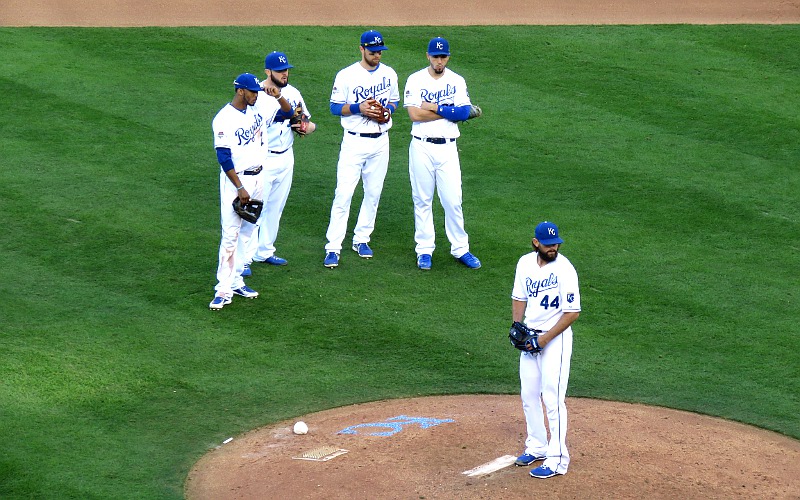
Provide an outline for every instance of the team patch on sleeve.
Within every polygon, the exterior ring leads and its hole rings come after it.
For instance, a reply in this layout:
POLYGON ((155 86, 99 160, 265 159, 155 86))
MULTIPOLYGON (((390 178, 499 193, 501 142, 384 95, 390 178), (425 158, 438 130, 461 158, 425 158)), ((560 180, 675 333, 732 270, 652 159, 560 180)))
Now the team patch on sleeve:
POLYGON ((573 303, 575 299, 574 293, 569 293, 566 298, 568 303, 573 303))

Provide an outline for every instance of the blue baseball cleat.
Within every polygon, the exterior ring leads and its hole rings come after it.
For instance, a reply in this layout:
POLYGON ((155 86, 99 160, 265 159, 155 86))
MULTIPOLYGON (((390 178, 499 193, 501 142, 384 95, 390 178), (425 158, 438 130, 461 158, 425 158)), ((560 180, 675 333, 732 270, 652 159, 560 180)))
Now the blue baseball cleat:
POLYGON ((481 267, 481 263, 479 259, 469 252, 467 252, 457 259, 466 266, 471 269, 478 269, 481 267))
POLYGON ((335 252, 328 252, 325 257, 324 262, 324 266, 331 269, 337 267, 339 264, 339 254, 335 252))
POLYGON ((360 243, 356 244, 354 243, 352 247, 353 251, 357 252, 359 256, 363 258, 368 259, 373 257, 373 252, 367 243, 360 243))
POLYGON ((420 270, 430 270, 432 265, 431 255, 427 254, 420 254, 417 259, 417 265, 420 270))

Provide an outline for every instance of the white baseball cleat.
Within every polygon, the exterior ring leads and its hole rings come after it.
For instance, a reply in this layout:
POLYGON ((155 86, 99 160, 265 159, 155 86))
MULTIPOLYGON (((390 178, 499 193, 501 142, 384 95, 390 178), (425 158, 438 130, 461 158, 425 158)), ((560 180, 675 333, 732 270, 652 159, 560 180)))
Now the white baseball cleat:
POLYGON ((219 295, 214 297, 214 298, 209 305, 210 310, 220 310, 226 305, 230 304, 233 300, 229 297, 219 296, 219 295))
POLYGON ((243 287, 232 290, 233 293, 240 296, 253 299, 259 296, 258 292, 248 287, 247 285, 241 286, 243 287))

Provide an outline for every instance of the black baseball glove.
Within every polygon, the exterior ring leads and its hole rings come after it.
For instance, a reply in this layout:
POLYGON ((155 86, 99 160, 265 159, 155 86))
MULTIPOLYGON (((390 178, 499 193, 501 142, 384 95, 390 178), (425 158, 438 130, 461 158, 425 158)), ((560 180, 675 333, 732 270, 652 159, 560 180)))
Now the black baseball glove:
POLYGON ((512 346, 522 351, 534 353, 540 353, 542 350, 538 343, 538 337, 539 331, 530 329, 524 324, 520 322, 513 322, 509 332, 509 338, 512 346))
POLYGON ((251 199, 246 204, 242 204, 238 195, 233 202, 233 210, 244 220, 254 224, 256 223, 261 213, 263 207, 263 203, 261 200, 251 199))
POLYGON ((289 120, 291 129, 299 135, 302 136, 306 136, 309 122, 309 116, 305 113, 303 108, 301 104, 298 104, 294 111, 293 115, 289 120))

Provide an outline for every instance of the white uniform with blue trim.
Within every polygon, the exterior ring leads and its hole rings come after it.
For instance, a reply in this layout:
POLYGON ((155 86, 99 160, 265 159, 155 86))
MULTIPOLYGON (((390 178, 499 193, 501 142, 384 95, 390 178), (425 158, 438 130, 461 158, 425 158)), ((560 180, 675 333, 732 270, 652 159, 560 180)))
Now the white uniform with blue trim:
MULTIPOLYGON (((280 107, 277 100, 263 92, 259 92, 255 106, 247 106, 243 112, 228 103, 218 112, 212 122, 215 148, 226 148, 230 149, 235 170, 242 184, 253 199, 260 199, 262 195, 261 174, 247 175, 263 168, 263 138, 264 128, 271 123, 280 107)), ((244 286, 241 274, 244 268, 243 250, 247 248, 255 226, 241 219, 233 210, 232 204, 239 192, 221 168, 220 170, 220 202, 222 235, 220 244, 216 291, 217 295, 232 296, 232 290, 244 286)))
MULTIPOLYGON (((548 343, 538 355, 522 352, 520 358, 521 397, 527 426, 526 453, 535 456, 547 456, 543 465, 560 474, 566 474, 570 459, 566 444, 567 422, 566 394, 569 378, 573 339, 573 333, 570 326, 548 343), (545 405, 551 438, 548 442, 542 409, 542 401, 545 405)), ((577 272, 569 260, 561 254, 552 262, 540 267, 537 262, 537 252, 532 252, 521 257, 517 265, 513 289, 511 296, 513 300, 527 302, 524 322, 531 329, 546 331, 555 325, 565 312, 581 312, 580 297, 577 272)))
MULTIPOLYGON (((411 130, 412 137, 409 148, 409 170, 414 206, 416 255, 432 254, 435 247, 435 236, 432 207, 434 194, 437 190, 445 215, 445 231, 451 246, 450 253, 457 259, 469 251, 469 239, 464 227, 462 204, 462 184, 460 164, 456 140, 461 135, 456 122, 442 118, 437 120, 422 122, 413 122, 411 130)), ((463 106, 471 104, 464 78, 447 68, 438 79, 431 76, 428 67, 410 75, 405 86, 403 107, 420 107, 423 102, 445 105, 463 106)))
MULTIPOLYGON (((389 161, 389 130, 392 126, 392 120, 385 124, 380 124, 361 115, 341 116, 341 124, 344 130, 337 169, 337 185, 331 210, 330 220, 326 235, 328 242, 325 247, 326 252, 340 253, 346 234, 352 197, 359 180, 363 181, 364 195, 354 232, 353 244, 368 243, 374 228, 377 211, 389 161)), ((394 70, 381 62, 373 72, 365 69, 359 61, 338 72, 335 78, 330 103, 348 106, 373 98, 385 106, 390 102, 399 102, 398 78, 394 70)))
MULTIPOLYGON (((266 138, 264 148, 264 169, 262 173, 264 207, 258 225, 258 237, 253 239, 250 249, 244 261, 248 264, 254 260, 263 261, 275 255, 276 250, 275 245, 281 217, 288 198, 292 183, 294 166, 293 142, 295 134, 290 127, 289 119, 271 122, 266 129, 266 138)), ((306 115, 311 116, 301 94, 298 89, 288 84, 281 89, 281 94, 290 104, 293 110, 300 104, 306 115)))

